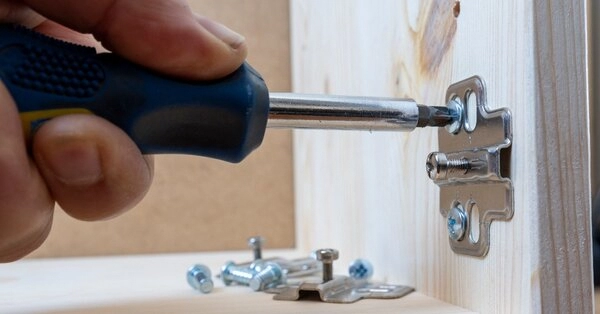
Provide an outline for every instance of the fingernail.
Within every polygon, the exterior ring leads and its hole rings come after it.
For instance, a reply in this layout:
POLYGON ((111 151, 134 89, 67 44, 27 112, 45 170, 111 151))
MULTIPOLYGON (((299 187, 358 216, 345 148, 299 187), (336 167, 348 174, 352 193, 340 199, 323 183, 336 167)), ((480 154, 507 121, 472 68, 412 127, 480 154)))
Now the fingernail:
POLYGON ((66 185, 75 186, 89 186, 98 182, 102 179, 103 175, 99 151, 95 143, 76 141, 68 141, 70 142, 61 143, 57 145, 43 156, 44 163, 54 175, 56 179, 66 185))
POLYGON ((201 24, 204 28, 230 46, 231 48, 236 49, 240 47, 245 41, 245 37, 237 33, 225 26, 219 23, 206 18, 200 18, 199 20, 201 24))

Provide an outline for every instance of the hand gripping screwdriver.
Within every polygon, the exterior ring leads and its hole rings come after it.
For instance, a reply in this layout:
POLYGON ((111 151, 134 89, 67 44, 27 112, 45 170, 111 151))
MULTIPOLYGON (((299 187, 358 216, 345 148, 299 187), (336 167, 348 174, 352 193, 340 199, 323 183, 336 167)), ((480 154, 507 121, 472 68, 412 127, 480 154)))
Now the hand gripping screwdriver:
POLYGON ((365 130, 391 130, 410 131, 418 127, 447 125, 457 120, 457 114, 445 107, 431 107, 419 105, 411 99, 396 99, 274 93, 270 95, 263 79, 250 65, 244 64, 233 73, 224 78, 211 81, 188 81, 162 75, 132 63, 112 53, 96 53, 95 49, 64 42, 15 25, 0 24, 0 77, 17 104, 25 133, 29 137, 41 123, 56 116, 78 113, 94 114, 110 121, 129 135, 144 154, 176 153, 197 155, 238 163, 261 144, 267 126, 273 127, 365 130))

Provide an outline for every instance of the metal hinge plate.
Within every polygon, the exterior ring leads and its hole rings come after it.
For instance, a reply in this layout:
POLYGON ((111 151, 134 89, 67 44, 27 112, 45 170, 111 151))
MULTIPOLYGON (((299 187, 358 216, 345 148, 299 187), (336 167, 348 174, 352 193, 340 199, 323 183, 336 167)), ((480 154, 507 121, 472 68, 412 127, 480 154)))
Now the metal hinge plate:
POLYGON ((391 299, 400 298, 414 291, 412 287, 396 285, 371 283, 366 280, 359 280, 343 276, 338 276, 332 280, 324 283, 320 280, 314 281, 307 280, 298 284, 290 284, 267 290, 268 293, 275 293, 274 300, 281 300, 294 301, 306 298, 310 298, 315 296, 323 302, 336 303, 352 303, 362 299, 391 299))
POLYGON ((445 129, 440 129, 438 134, 439 151, 429 155, 427 162, 428 175, 440 188, 440 212, 446 218, 451 248, 455 253, 481 257, 488 253, 490 244, 490 226, 493 220, 510 220, 513 215, 513 186, 510 177, 510 148, 512 141, 511 112, 507 109, 490 110, 487 105, 485 84, 480 77, 475 76, 450 86, 446 95, 446 101, 463 117, 459 124, 445 129))

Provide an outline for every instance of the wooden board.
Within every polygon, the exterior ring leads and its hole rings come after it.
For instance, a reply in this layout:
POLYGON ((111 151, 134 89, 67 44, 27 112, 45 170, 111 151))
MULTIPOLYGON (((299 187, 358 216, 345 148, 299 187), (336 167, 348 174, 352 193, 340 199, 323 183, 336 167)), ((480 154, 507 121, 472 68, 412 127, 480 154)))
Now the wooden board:
MULTIPOLYGON (((76 221, 57 209, 53 229, 47 242, 31 256, 37 257, 174 252, 238 249, 245 248, 247 237, 258 234, 263 235, 268 241, 267 246, 273 248, 288 248, 294 245, 294 223, 291 132, 269 130, 262 146, 241 164, 232 164, 203 158, 184 156, 157 156, 155 178, 151 191, 141 204, 121 217, 106 222, 86 223, 76 221)), ((261 72, 272 91, 288 91, 290 86, 289 6, 286 0, 192 0, 191 4, 195 11, 220 21, 237 31, 245 35, 249 48, 249 62, 261 72)))
MULTIPOLYGON (((201 294, 188 286, 185 276, 187 268, 196 263, 203 263, 215 271, 227 260, 246 260, 249 256, 248 252, 184 254, 175 255, 99 258, 60 259, 23 261, 0 266, 0 313, 30 313, 34 312, 53 313, 238 313, 379 313, 454 314, 471 312, 415 292, 401 299, 389 300, 364 300, 351 304, 331 304, 312 301, 272 301, 273 295, 260 292, 254 292, 247 287, 224 287, 221 281, 215 278, 215 288, 211 294, 201 294)), ((274 256, 300 257, 295 251, 274 251, 267 254, 274 256)))
MULTIPOLYGON (((590 57, 590 104, 591 152, 591 160, 595 161, 600 159, 600 77, 600 62, 597 57, 590 57)), ((594 34, 600 33, 600 2, 596 1, 589 1, 589 30, 588 34, 590 42, 589 47, 590 56, 598 56, 600 53, 600 38, 594 34)), ((597 162, 591 162, 592 176, 592 195, 596 195, 600 189, 600 168, 597 162)))
POLYGON ((510 222, 495 222, 491 228, 491 247, 488 257, 481 259, 456 255, 450 250, 444 220, 439 211, 438 188, 427 178, 424 165, 427 154, 437 149, 437 130, 422 130, 407 134, 307 131, 295 131, 295 172, 299 248, 335 247, 340 249, 342 264, 358 256, 372 258, 380 275, 393 281, 416 286, 419 292, 483 313, 591 313, 593 307, 591 273, 589 149, 586 20, 586 1, 461 1, 458 18, 454 17, 457 1, 318 1, 292 0, 293 87, 296 92, 408 97, 429 105, 442 105, 447 85, 474 75, 481 75, 487 83, 488 103, 492 108, 507 107, 512 109, 514 134, 511 173, 515 188, 515 216, 510 222))

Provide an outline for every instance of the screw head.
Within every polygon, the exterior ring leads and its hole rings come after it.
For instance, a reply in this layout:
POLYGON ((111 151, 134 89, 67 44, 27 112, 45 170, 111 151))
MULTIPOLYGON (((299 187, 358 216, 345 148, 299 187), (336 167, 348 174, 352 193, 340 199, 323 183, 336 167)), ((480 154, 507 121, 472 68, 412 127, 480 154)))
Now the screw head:
POLYGON ((283 271, 280 265, 276 263, 271 262, 267 262, 262 270, 253 276, 249 283, 250 288, 256 291, 261 291, 270 286, 281 282, 284 276, 283 271))
POLYGON ((356 279, 368 279, 372 277, 374 270, 372 264, 368 260, 359 258, 351 262, 349 269, 349 277, 356 279))
POLYGON ((454 241, 460 241, 464 236, 466 232, 467 226, 467 219, 468 219, 463 206, 461 204, 457 204, 457 205, 451 208, 447 215, 447 226, 450 239, 454 241))
POLYGON ((230 275, 230 272, 231 268, 236 266, 236 264, 232 261, 227 261, 221 268, 221 280, 222 278, 224 284, 227 286, 231 285, 234 282, 228 278, 228 275, 230 275))
POLYGON ((441 180, 446 179, 447 175, 448 164, 448 160, 446 154, 437 152, 433 152, 428 155, 426 164, 426 168, 428 175, 431 180, 441 180))
POLYGON ((189 268, 187 272, 187 282, 191 287, 204 293, 208 293, 212 291, 213 287, 213 282, 211 278, 211 272, 209 268, 201 264, 197 264, 189 268))
POLYGON ((325 263, 332 263, 339 258, 339 254, 338 250, 332 249, 320 249, 316 251, 315 252, 315 258, 319 261, 321 261, 325 263))
POLYGON ((248 240, 248 246, 253 249, 260 248, 261 248, 264 243, 265 243, 265 239, 263 237, 259 236, 253 236, 255 237, 250 237, 248 240))
POLYGON ((464 112, 464 107, 462 102, 459 97, 455 97, 448 101, 447 107, 449 108, 450 114, 455 117, 455 120, 450 124, 445 127, 445 128, 449 133, 454 134, 458 133, 460 131, 462 124, 464 112))

